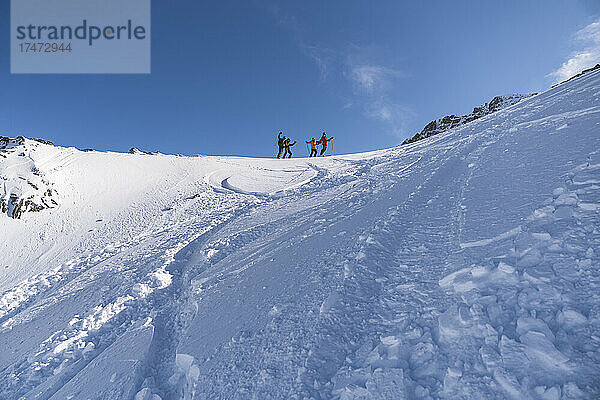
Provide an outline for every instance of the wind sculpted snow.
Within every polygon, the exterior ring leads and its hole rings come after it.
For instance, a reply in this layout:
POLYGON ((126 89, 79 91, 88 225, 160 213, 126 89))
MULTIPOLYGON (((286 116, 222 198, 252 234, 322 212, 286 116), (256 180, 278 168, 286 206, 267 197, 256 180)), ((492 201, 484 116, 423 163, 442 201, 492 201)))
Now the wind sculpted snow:
POLYGON ((599 72, 591 72, 494 114, 417 143, 378 152, 325 158, 280 160, 100 153, 22 144, 34 164, 38 149, 56 155, 54 163, 36 166, 60 196, 57 208, 23 214, 20 220, 1 217, 0 272, 0 399, 233 399, 594 399, 600 395, 600 79, 599 72))

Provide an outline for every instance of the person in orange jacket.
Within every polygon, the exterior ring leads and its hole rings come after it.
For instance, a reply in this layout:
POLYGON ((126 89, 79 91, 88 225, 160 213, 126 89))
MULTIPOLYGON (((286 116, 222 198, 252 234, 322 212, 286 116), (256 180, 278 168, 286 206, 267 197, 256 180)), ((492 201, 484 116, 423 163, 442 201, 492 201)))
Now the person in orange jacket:
POLYGON ((309 157, 316 157, 317 155, 317 143, 315 139, 313 137, 311 141, 306 141, 307 144, 310 144, 311 151, 309 157))
POLYGON ((334 139, 332 138, 334 137, 328 138, 327 139, 326 132, 323 132, 321 139, 316 143, 322 145, 321 153, 320 151, 320 156, 324 156, 325 151, 326 153, 328 142, 334 139))

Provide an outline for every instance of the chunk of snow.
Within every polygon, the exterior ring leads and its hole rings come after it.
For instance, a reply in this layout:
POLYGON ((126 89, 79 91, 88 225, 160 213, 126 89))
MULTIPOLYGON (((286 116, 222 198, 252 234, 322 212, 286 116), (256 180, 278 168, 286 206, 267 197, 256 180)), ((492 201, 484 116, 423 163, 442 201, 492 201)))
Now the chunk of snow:
POLYGON ((566 310, 559 311, 557 315, 557 322, 567 330, 573 329, 581 326, 587 323, 587 318, 582 314, 575 310, 569 309, 564 309, 566 310))
POLYGON ((512 237, 522 232, 521 225, 515 228, 491 238, 474 241, 470 242, 460 243, 460 247, 464 249, 464 248, 468 248, 484 246, 491 244, 495 242, 507 239, 512 237))

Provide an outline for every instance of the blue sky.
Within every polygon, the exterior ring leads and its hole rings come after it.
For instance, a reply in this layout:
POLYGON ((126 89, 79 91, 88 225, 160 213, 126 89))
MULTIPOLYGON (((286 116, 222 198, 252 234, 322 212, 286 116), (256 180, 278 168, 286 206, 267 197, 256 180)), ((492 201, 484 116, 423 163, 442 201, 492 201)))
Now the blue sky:
POLYGON ((9 75, 9 1, 0 2, 0 81, 0 135, 42 137, 61 145, 107 150, 126 151, 132 146, 166 153, 271 156, 274 151, 276 134, 280 129, 298 141, 315 136, 324 130, 335 137, 335 152, 357 152, 393 146, 422 129, 428 121, 445 115, 467 113, 496 95, 543 90, 556 81, 600 60, 600 3, 594 0, 433 1, 288 1, 284 2, 251 0, 216 2, 201 2, 196 0, 154 1, 152 5, 152 73, 148 75, 9 75))

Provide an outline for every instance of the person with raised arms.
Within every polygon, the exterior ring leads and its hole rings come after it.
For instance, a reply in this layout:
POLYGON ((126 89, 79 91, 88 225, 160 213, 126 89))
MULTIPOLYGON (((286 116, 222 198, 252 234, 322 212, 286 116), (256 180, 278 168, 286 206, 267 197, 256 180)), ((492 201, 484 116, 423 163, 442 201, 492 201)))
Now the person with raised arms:
POLYGON ((323 157, 327 149, 328 143, 329 141, 333 140, 333 137, 329 138, 326 136, 326 132, 323 132, 321 139, 316 143, 322 145, 321 151, 319 155, 323 157))

